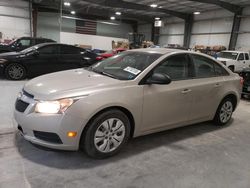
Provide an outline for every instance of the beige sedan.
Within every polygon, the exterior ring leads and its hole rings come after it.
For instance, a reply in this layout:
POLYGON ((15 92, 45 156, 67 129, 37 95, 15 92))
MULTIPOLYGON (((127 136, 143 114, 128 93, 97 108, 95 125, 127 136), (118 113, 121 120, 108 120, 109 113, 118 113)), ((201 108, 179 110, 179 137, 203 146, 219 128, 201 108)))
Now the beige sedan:
POLYGON ((239 101, 241 88, 239 76, 233 73, 223 65, 210 57, 192 52, 167 49, 139 49, 122 53, 98 63, 87 69, 77 69, 50 74, 35 78, 27 83, 19 94, 15 106, 15 118, 18 124, 18 128, 25 139, 33 143, 51 148, 67 150, 77 150, 82 147, 90 157, 103 158, 116 154, 125 144, 129 138, 205 121, 212 120, 219 125, 223 125, 229 122, 233 113, 239 101))

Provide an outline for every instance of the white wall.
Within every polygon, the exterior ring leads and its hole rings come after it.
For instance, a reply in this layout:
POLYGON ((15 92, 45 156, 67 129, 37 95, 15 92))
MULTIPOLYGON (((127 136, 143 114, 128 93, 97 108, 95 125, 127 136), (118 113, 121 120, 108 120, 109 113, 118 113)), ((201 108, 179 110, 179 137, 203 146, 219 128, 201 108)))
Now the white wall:
POLYGON ((183 45, 184 35, 184 22, 181 20, 178 21, 176 20, 178 19, 175 19, 170 22, 166 20, 165 19, 164 24, 165 26, 160 28, 160 32, 159 43, 161 46, 169 44, 178 44, 182 46, 183 45), (176 21, 178 22, 173 23, 174 21, 176 21))
POLYGON ((111 50, 112 48, 112 40, 116 41, 120 41, 127 40, 124 38, 120 38, 108 37, 93 35, 79 34, 75 33, 61 32, 60 36, 61 40, 61 43, 64 43, 73 45, 78 44, 87 45, 91 45, 92 47, 92 49, 96 49, 111 50))
POLYGON ((192 34, 190 45, 192 47, 195 45, 203 45, 210 46, 219 45, 223 45, 227 47, 229 45, 230 37, 231 32, 233 23, 233 17, 229 17, 231 18, 216 18, 209 20, 203 20, 195 21, 193 25, 192 34))
POLYGON ((58 13, 39 12, 38 11, 37 18, 37 37, 42 37, 52 39, 58 42, 60 42, 60 35, 59 18, 59 13, 58 13))
MULTIPOLYGON (((113 20, 113 22, 118 25, 115 25, 103 23, 102 24, 100 20, 98 23, 97 21, 97 26, 96 31, 97 35, 104 36, 114 37, 123 38, 128 38, 128 33, 133 32, 133 29, 131 25, 129 24, 122 23, 118 21, 114 22, 113 20)), ((108 21, 104 21, 102 22, 106 22, 108 21)))
POLYGON ((138 33, 144 34, 145 36, 145 40, 151 40, 152 26, 151 24, 139 24, 138 27, 138 33))
MULTIPOLYGON (((223 45, 228 47, 230 39, 230 34, 232 29, 233 19, 233 13, 223 9, 218 9, 218 10, 203 12, 199 15, 194 15, 194 23, 193 23, 191 39, 190 43, 190 47, 193 47, 195 45, 206 45, 204 46, 223 45)), ((183 45, 184 31, 184 26, 185 24, 183 20, 176 18, 172 19, 172 17, 170 22, 168 18, 168 20, 164 21, 164 27, 160 31, 160 37, 159 44, 168 44, 172 43, 176 44, 183 45)))
POLYGON ((5 39, 11 39, 24 36, 30 36, 30 30, 29 9, 29 5, 27 1, 15 0, 1 0, 0 3, 0 32, 2 32, 2 39, 0 39, 2 41, 5 39))

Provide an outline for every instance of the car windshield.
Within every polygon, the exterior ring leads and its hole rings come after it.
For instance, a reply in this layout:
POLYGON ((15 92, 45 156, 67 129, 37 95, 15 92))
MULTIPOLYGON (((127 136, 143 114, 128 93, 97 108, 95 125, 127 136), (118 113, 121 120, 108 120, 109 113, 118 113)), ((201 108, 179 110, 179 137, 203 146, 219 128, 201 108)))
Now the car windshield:
POLYGON ((218 57, 223 58, 235 60, 237 59, 238 53, 232 52, 220 52, 218 55, 218 57))
POLYGON ((161 56, 163 54, 144 52, 126 52, 119 54, 104 60, 96 64, 89 68, 90 71, 92 71, 121 80, 132 80, 134 79, 145 69, 161 56))
POLYGON ((11 46, 15 44, 18 39, 15 39, 8 44, 10 46, 11 46))

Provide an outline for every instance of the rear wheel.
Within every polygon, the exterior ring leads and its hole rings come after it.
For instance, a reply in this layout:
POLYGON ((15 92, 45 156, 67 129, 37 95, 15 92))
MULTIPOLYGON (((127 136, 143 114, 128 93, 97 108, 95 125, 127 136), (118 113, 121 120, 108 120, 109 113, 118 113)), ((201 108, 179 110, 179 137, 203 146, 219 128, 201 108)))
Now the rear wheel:
POLYGON ((8 65, 5 70, 5 77, 6 75, 7 79, 16 80, 20 80, 25 78, 26 76, 26 71, 25 67, 20 64, 16 63, 12 63, 8 65))
POLYGON ((130 133, 130 122, 128 118, 124 113, 119 110, 114 109, 104 112, 100 114, 91 121, 82 137, 81 141, 81 145, 87 154, 92 157, 101 159, 104 158, 109 157, 119 152, 124 145, 125 145, 128 140, 130 133))
POLYGON ((230 120, 232 116, 234 108, 233 100, 230 98, 225 98, 221 103, 218 108, 216 114, 214 118, 214 122, 218 125, 223 125, 227 124, 230 120))

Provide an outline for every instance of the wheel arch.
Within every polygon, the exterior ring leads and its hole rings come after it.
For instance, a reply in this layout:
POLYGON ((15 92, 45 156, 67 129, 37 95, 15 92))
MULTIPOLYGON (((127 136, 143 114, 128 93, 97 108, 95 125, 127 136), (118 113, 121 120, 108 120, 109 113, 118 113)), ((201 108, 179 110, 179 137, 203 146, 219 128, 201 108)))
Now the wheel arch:
POLYGON ((15 64, 19 64, 25 68, 26 73, 28 73, 28 69, 25 64, 21 62, 10 61, 7 63, 6 64, 4 67, 3 71, 5 72, 6 68, 10 65, 13 64, 17 63, 15 64))
POLYGON ((225 95, 222 99, 220 103, 224 100, 228 98, 232 99, 233 105, 233 110, 235 111, 236 108, 238 103, 237 95, 233 93, 229 93, 225 95))
POLYGON ((128 118, 130 122, 131 129, 130 134, 130 138, 132 138, 134 134, 135 128, 135 122, 134 117, 130 111, 126 108, 121 106, 108 106, 110 107, 106 107, 100 110, 93 115, 92 116, 88 121, 86 124, 86 125, 83 129, 81 134, 80 141, 80 143, 82 139, 86 133, 86 131, 90 125, 91 123, 95 118, 96 117, 102 113, 112 109, 116 109, 122 111, 128 118))

